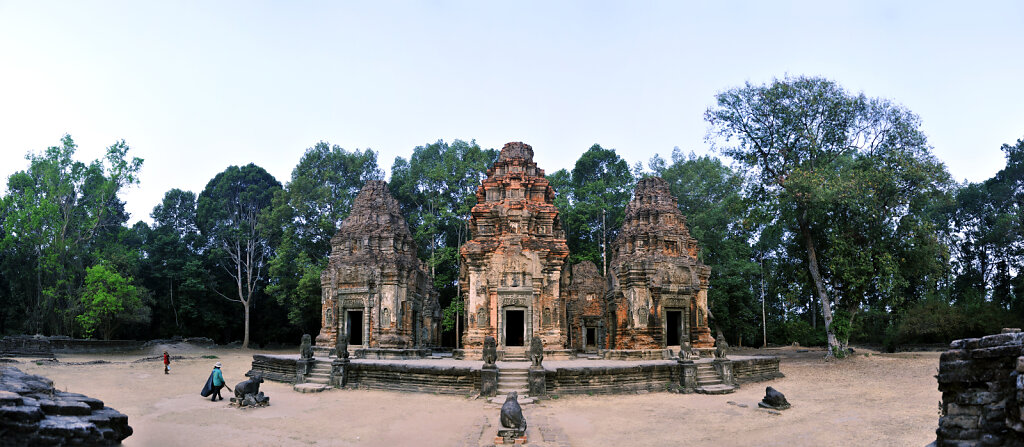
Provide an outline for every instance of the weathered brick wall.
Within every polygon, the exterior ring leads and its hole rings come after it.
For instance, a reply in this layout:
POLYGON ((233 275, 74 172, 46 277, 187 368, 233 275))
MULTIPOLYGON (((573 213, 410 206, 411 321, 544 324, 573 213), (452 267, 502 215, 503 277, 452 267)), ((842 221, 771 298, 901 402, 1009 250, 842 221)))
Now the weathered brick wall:
POLYGON ((463 395, 471 395, 479 391, 480 373, 479 368, 461 367, 435 367, 411 365, 396 363, 351 363, 348 378, 348 386, 353 388, 463 395))
POLYGON ((261 373, 264 379, 280 382, 291 383, 295 383, 297 355, 265 355, 255 354, 253 358, 251 370, 245 375, 251 377, 257 372, 261 373))
POLYGON ((1024 427, 1022 423, 1020 407, 1023 401, 1024 383, 1020 380, 1024 371, 1024 359, 1022 349, 1024 334, 1018 332, 986 336, 982 338, 956 340, 950 344, 950 349, 941 355, 938 376, 938 388, 942 392, 941 413, 936 442, 936 446, 970 446, 977 445, 1010 446, 1024 446, 1024 427))
POLYGON ((640 391, 670 391, 678 382, 678 368, 674 361, 665 363, 615 367, 569 367, 546 371, 545 380, 548 394, 621 394, 634 393, 640 391))
POLYGON ((54 356, 53 349, 48 338, 43 337, 23 336, 7 336, 0 339, 0 356, 26 356, 45 357, 49 358, 54 356))
POLYGON ((736 382, 741 384, 764 381, 784 377, 779 368, 779 357, 756 357, 733 361, 733 374, 736 382))

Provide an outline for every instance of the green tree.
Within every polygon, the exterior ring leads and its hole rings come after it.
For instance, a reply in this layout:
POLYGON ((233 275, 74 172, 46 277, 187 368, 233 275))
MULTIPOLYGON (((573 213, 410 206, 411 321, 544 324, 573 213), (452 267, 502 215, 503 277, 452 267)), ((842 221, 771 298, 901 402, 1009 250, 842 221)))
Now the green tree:
POLYGON ((629 202, 636 180, 630 170, 629 164, 618 156, 614 149, 606 149, 596 143, 580 156, 571 172, 560 170, 548 176, 548 180, 556 191, 556 205, 559 209, 570 252, 569 263, 574 264, 588 259, 600 268, 603 264, 602 247, 612 243, 623 223, 625 206, 629 202))
POLYGON ((271 208, 273 195, 281 188, 280 183, 262 168, 250 163, 244 167, 230 166, 211 180, 199 197, 197 203, 197 223, 202 236, 206 238, 206 248, 212 261, 221 269, 234 291, 227 294, 213 287, 216 293, 227 300, 240 303, 244 312, 244 332, 242 347, 248 348, 250 337, 250 312, 253 301, 265 280, 267 262, 273 254, 270 241, 276 229, 266 227, 264 214, 271 208))
POLYGON ((82 313, 76 316, 76 320, 81 326, 87 338, 91 338, 94 332, 98 330, 105 341, 109 340, 122 322, 129 318, 143 306, 139 295, 140 291, 133 285, 131 277, 126 278, 116 271, 102 264, 98 264, 87 269, 84 290, 81 296, 81 301, 83 309, 82 313))
MULTIPOLYGON (((849 94, 833 81, 812 77, 793 77, 758 86, 748 84, 716 95, 717 105, 708 109, 705 116, 710 125, 708 138, 716 148, 750 171, 754 177, 753 199, 767 203, 780 221, 792 224, 793 241, 801 244, 815 298, 821 307, 830 356, 841 351, 841 345, 832 327, 835 289, 843 284, 838 277, 830 286, 827 270, 828 253, 823 250, 829 242, 846 241, 843 237, 828 238, 836 222, 829 217, 836 204, 854 198, 847 188, 851 180, 841 174, 855 172, 844 168, 860 158, 872 159, 879 154, 886 154, 884 158, 898 160, 904 158, 929 159, 927 142, 919 127, 919 119, 909 111, 888 101, 849 94)), ((897 217, 875 209, 884 218, 897 217)), ((845 296, 851 300, 859 300, 854 296, 845 296)), ((869 181, 860 185, 872 186, 869 181)))
POLYGON ((319 328, 321 295, 320 276, 330 253, 330 241, 351 208, 352 202, 367 181, 383 178, 383 171, 377 166, 377 154, 370 150, 349 152, 338 146, 321 141, 306 151, 293 171, 289 183, 274 198, 273 213, 269 218, 269 226, 275 226, 282 229, 280 238, 273 242, 276 248, 274 257, 268 262, 269 282, 266 291, 288 310, 288 320, 300 328, 304 334, 319 328))
POLYGON ((8 193, 2 200, 0 246, 0 269, 11 293, 6 300, 21 302, 1 310, 0 319, 6 322, 16 321, 22 331, 53 334, 73 334, 79 303, 78 294, 84 281, 86 266, 92 265, 102 242, 116 241, 128 216, 117 194, 124 188, 138 183, 137 175, 142 163, 141 158, 127 158, 129 148, 123 140, 109 147, 104 158, 87 164, 73 159, 77 147, 70 136, 65 135, 59 146, 50 147, 40 154, 28 154, 29 168, 15 173, 8 178, 8 193))
MULTIPOLYGON (((433 278, 434 286, 440 291, 442 308, 447 308, 460 299, 458 289, 459 249, 469 236, 467 224, 471 209, 476 203, 476 189, 486 176, 486 172, 497 159, 498 151, 491 149, 483 149, 473 141, 456 140, 450 144, 440 140, 435 143, 416 147, 409 161, 397 156, 393 165, 389 188, 399 202, 409 222, 411 232, 418 245, 419 257, 425 260, 433 278)), ((449 311, 444 315, 459 315, 453 311, 449 311)), ((451 327, 450 321, 444 327, 451 327)))

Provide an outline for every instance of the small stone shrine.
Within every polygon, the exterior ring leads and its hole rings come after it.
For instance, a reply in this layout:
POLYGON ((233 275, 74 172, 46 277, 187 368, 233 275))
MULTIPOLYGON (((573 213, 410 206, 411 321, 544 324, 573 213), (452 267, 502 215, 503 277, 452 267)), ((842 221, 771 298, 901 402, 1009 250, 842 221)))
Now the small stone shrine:
POLYGON ((383 181, 371 180, 364 187, 354 201, 350 215, 344 221, 331 241, 332 249, 328 264, 321 276, 322 292, 322 329, 316 340, 317 347, 328 351, 336 347, 339 333, 347 334, 349 345, 356 350, 356 355, 397 358, 414 357, 422 354, 426 348, 439 345, 440 308, 430 279, 421 262, 416 256, 416 246, 398 204, 383 181))
POLYGON ((463 339, 466 358, 481 359, 485 336, 496 337, 498 351, 505 353, 511 351, 523 352, 533 336, 540 336, 545 350, 556 351, 551 354, 569 356, 565 346, 565 316, 559 288, 563 265, 569 253, 554 202, 554 191, 534 161, 532 147, 521 142, 507 143, 501 151, 498 160, 487 172, 487 177, 477 189, 477 203, 471 210, 470 228, 471 238, 461 249, 462 271, 460 277, 461 289, 466 295, 467 322, 463 339))
POLYGON ((590 261, 584 261, 571 266, 571 283, 561 291, 565 297, 566 309, 566 317, 568 324, 567 340, 569 349, 580 352, 595 352, 601 349, 607 349, 607 340, 606 331, 609 326, 606 297, 607 283, 604 277, 600 274, 596 265, 590 261))
POLYGON ((677 200, 670 192, 668 183, 656 176, 639 180, 633 198, 626 208, 623 227, 614 244, 610 268, 612 291, 608 305, 613 324, 608 333, 610 349, 632 350, 679 349, 687 340, 695 350, 709 350, 715 345, 708 324, 707 292, 710 269, 699 260, 697 241, 691 237, 685 219, 678 207, 677 200))

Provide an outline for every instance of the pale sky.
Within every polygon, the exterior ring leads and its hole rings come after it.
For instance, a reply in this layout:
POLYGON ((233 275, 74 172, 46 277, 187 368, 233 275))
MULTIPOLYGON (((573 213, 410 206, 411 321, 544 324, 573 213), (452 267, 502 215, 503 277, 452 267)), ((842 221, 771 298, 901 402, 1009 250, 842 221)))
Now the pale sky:
POLYGON ((387 173, 396 155, 408 158, 414 147, 439 140, 474 139, 484 148, 498 148, 512 140, 533 145, 539 166, 549 173, 571 165, 594 142, 615 150, 632 165, 657 153, 668 159, 674 147, 707 154, 705 112, 720 91, 750 82, 760 84, 785 75, 815 75, 833 79, 850 91, 893 100, 920 115, 931 146, 957 180, 984 181, 1005 165, 1000 146, 1024 137, 1024 2, 752 2, 440 1, 410 2, 218 2, 0 1, 0 175, 5 193, 7 176, 28 166, 23 156, 56 144, 68 132, 79 145, 78 159, 86 161, 100 157, 107 146, 123 138, 144 162, 140 185, 122 194, 133 221, 146 219, 167 190, 175 187, 200 193, 210 179, 229 165, 256 163, 285 183, 304 150, 322 139, 350 150, 372 148, 387 173))

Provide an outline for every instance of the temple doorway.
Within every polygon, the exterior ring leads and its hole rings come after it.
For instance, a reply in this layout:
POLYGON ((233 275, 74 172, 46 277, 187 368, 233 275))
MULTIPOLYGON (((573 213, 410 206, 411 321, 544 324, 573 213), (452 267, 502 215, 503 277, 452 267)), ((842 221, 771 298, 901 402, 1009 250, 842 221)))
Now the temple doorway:
POLYGON ((525 341, 524 337, 525 321, 524 316, 525 312, 522 310, 505 310, 505 346, 525 346, 525 341))
POLYGON ((587 326, 585 329, 585 348, 588 350, 593 350, 597 348, 597 328, 593 326, 587 326))
POLYGON ((363 345, 363 311, 359 310, 350 310, 346 312, 347 317, 346 320, 346 332, 349 338, 349 345, 363 345))
POLYGON ((681 344, 682 320, 682 312, 678 310, 668 310, 666 313, 666 346, 676 346, 681 344))

